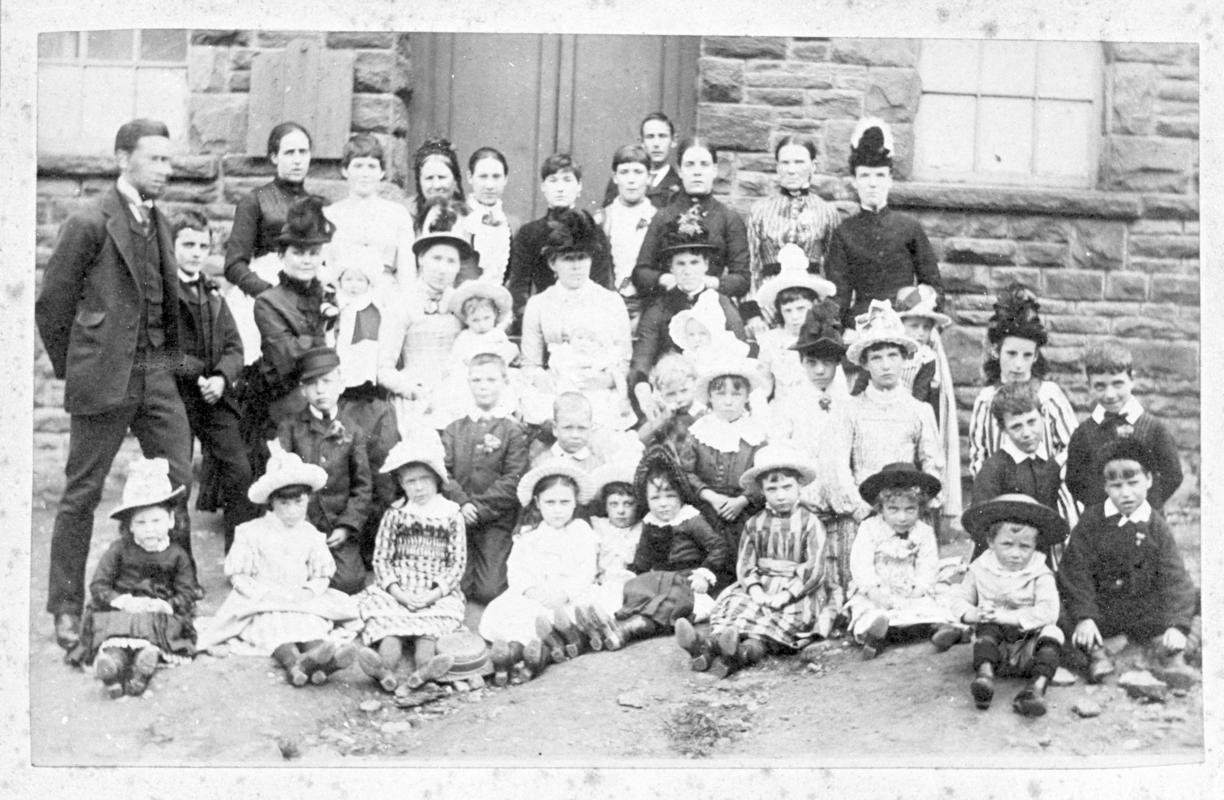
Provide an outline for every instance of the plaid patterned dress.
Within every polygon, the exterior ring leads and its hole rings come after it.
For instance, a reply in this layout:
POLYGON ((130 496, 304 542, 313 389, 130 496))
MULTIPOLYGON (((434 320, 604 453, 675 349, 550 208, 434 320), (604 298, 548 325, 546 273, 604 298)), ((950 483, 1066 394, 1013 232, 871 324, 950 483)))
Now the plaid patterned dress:
POLYGON ((743 635, 763 638, 785 647, 798 649, 813 639, 816 620, 824 604, 825 592, 821 591, 827 567, 825 553, 825 531, 815 513, 800 505, 788 515, 779 515, 767 508, 749 519, 743 530, 736 567, 737 581, 720 595, 711 616, 712 629, 731 627, 743 635), (795 599, 781 609, 773 609, 758 604, 749 597, 749 590, 757 585, 768 595, 788 590, 795 599))
POLYGON ((463 623, 465 603, 459 584, 466 566, 467 547, 464 522, 457 504, 437 494, 422 506, 401 499, 384 514, 378 531, 373 558, 374 582, 357 597, 358 611, 364 623, 362 639, 371 645, 389 635, 437 637, 459 630, 463 623), (441 598, 427 607, 414 611, 399 603, 386 589, 396 583, 408 594, 426 593, 437 586, 443 593, 441 598))

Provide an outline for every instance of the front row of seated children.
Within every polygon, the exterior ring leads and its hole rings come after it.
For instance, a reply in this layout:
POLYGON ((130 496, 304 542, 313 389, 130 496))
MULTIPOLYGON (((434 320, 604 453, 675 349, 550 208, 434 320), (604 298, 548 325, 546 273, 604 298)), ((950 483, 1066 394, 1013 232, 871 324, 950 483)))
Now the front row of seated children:
MULTIPOLYGON (((1154 473, 1153 455, 1133 437, 1107 443, 1097 459, 1106 500, 1087 509, 1068 540, 1065 524, 1052 507, 1016 491, 975 502, 962 518, 966 529, 984 547, 958 586, 939 582, 934 530, 920 517, 940 489, 939 480, 907 463, 888 464, 863 482, 859 493, 876 511, 862 522, 851 546, 849 601, 841 609, 823 524, 799 498, 817 469, 785 444, 752 449, 751 463, 736 480, 745 504, 764 502, 731 541, 690 504, 691 480, 665 447, 652 448, 632 476, 624 463, 593 476, 571 458, 546 458, 517 483, 518 500, 536 511, 541 522, 516 534, 507 563, 507 589, 491 601, 480 622, 497 686, 530 679, 551 663, 672 630, 694 667, 725 676, 774 652, 795 652, 828 635, 841 612, 866 658, 880 651, 894 629, 931 630, 935 648, 945 651, 973 629, 971 697, 980 709, 991 705, 997 676, 1019 675, 1031 681, 1012 701, 1018 714, 1045 714, 1044 692, 1060 662, 1087 664, 1089 681, 1097 682, 1113 670, 1103 640, 1123 634, 1138 641, 1156 640, 1170 682, 1196 679, 1183 658, 1199 599, 1166 524, 1147 499, 1154 473), (606 517, 592 526, 574 515, 599 490, 606 517), (1045 564, 1047 552, 1067 540, 1057 579, 1045 564), (648 511, 636 536, 631 490, 648 511), (709 615, 709 637, 694 626, 709 615)), ((160 661, 176 662, 225 643, 273 656, 294 686, 319 683, 355 661, 387 691, 415 689, 451 671, 453 657, 437 654, 437 639, 463 630, 464 600, 460 587, 468 557, 465 512, 440 494, 448 479, 446 451, 433 433, 399 444, 387 458, 382 471, 393 474, 404 496, 382 518, 375 547, 374 583, 355 598, 328 586, 336 567, 326 536, 307 520, 308 500, 328 482, 326 470, 278 450, 250 491, 251 502, 270 507, 264 516, 239 526, 224 567, 234 589, 196 639, 191 617, 196 579, 188 557, 168 541, 172 492, 163 461, 135 462, 118 509, 122 536, 105 554, 91 584, 92 600, 77 661, 90 662, 111 695, 142 694, 160 661), (396 673, 408 642, 414 650, 405 680, 396 673), (360 624, 361 647, 351 643, 360 624)), ((1005 431, 1032 412, 1032 397, 1000 391, 998 420, 1005 431)), ((724 387, 741 406, 747 388, 728 381, 724 387)), ((1023 454, 1028 442, 1021 425, 1012 441, 1023 454)), ((714 457, 711 477, 729 468, 714 457)))

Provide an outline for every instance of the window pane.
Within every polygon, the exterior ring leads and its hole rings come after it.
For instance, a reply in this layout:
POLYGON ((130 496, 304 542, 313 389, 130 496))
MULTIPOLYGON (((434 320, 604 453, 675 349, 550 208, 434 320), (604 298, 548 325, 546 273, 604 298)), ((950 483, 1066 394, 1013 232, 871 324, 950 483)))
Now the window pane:
POLYGON ((111 67, 90 66, 83 68, 81 110, 82 119, 87 121, 82 130, 86 151, 108 152, 112 149, 115 132, 120 126, 134 117, 132 99, 134 95, 134 70, 130 67, 111 67))
POLYGON ((922 42, 919 70, 923 92, 958 93, 975 93, 977 88, 979 42, 970 40, 926 40, 922 42))
POLYGON ((150 68, 139 68, 136 73, 135 106, 134 116, 149 117, 163 121, 169 127, 171 140, 186 141, 187 109, 186 105, 188 94, 185 68, 150 68))
POLYGON ((148 29, 140 31, 140 59, 146 61, 165 61, 186 62, 187 41, 186 31, 182 29, 148 29))
POLYGON ((38 58, 43 59, 77 59, 78 32, 56 32, 40 34, 38 38, 38 58))
POLYGON ((65 65, 40 65, 37 76, 38 88, 37 107, 38 152, 61 152, 70 147, 75 147, 80 127, 80 67, 65 65))
POLYGON ((982 94, 1031 96, 1034 90, 1036 55, 1035 41, 982 41, 982 56, 980 89, 982 94))
POLYGON ((1036 173, 1045 176, 1076 177, 1090 177, 1093 110, 1091 102, 1048 101, 1037 101, 1037 124, 1036 173))
POLYGON ((977 169, 986 174, 1030 174, 1032 167, 1033 139, 1033 101, 1005 98, 982 98, 979 107, 979 140, 977 169))
POLYGON ((967 172, 973 169, 975 118, 975 98, 966 96, 936 95, 923 95, 916 121, 916 145, 915 162, 920 173, 927 174, 954 172, 967 172))
POLYGON ((87 32, 87 47, 86 54, 89 59, 131 61, 133 57, 133 48, 134 32, 130 30, 111 30, 109 31, 93 31, 87 32))
POLYGON ((1054 41, 1038 43, 1038 97, 1091 100, 1095 98, 1100 75, 1099 65, 1103 56, 1100 45, 1092 42, 1060 42, 1054 41))

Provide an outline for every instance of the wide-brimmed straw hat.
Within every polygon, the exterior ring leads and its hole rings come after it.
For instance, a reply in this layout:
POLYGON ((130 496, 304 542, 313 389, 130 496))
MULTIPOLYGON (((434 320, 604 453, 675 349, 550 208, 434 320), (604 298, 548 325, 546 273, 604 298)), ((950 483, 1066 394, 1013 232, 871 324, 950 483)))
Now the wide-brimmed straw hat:
POLYGON ((312 491, 320 490, 327 482, 327 473, 322 467, 304 462, 297 454, 285 451, 277 447, 272 449, 264 474, 249 487, 248 496, 252 502, 261 505, 267 504, 271 494, 277 490, 288 486, 305 485, 312 491))
POLYGON ((517 496, 521 505, 527 506, 533 498, 537 484, 546 477, 560 475, 571 478, 578 486, 577 501, 580 506, 591 501, 594 496, 593 486, 590 474, 571 459, 560 457, 553 457, 531 469, 520 479, 517 489, 517 496))
POLYGON ((438 656, 451 656, 454 660, 451 669, 437 680, 444 683, 453 683, 492 674, 493 668, 489 656, 488 648, 484 640, 477 634, 465 629, 438 637, 436 644, 436 652, 438 656))
POLYGON ((918 487, 930 497, 937 496, 942 487, 941 481, 935 477, 916 468, 913 464, 906 462, 894 462, 883 467, 876 473, 864 480, 859 489, 861 497, 869 504, 874 504, 881 490, 888 488, 897 488, 918 487))
POLYGON ((867 348, 880 344, 892 344, 902 349, 907 357, 912 357, 918 349, 918 343, 911 337, 906 334, 903 323, 889 301, 872 300, 868 310, 856 318, 856 328, 854 341, 847 348, 847 357, 851 363, 859 364, 862 354, 867 348))
POLYGON ((418 463, 428 468, 435 473, 442 485, 448 481, 448 475, 445 465, 445 449, 437 433, 430 429, 421 429, 414 432, 394 445, 389 452, 379 473, 392 473, 409 464, 418 463))
POLYGON ((807 289, 815 295, 816 301, 833 297, 836 293, 836 286, 830 281, 808 271, 809 261, 806 254, 796 245, 788 242, 779 253, 780 270, 778 274, 763 281, 756 294, 756 300, 760 308, 771 316, 776 313, 775 303, 779 294, 788 289, 807 289))
POLYGON ((477 297, 490 299, 494 304, 497 317, 495 325, 499 328, 506 328, 513 318, 513 302, 511 294, 504 286, 483 280, 468 280, 455 289, 446 299, 446 311, 461 318, 463 307, 467 300, 477 297))
POLYGON ((712 362, 705 367, 698 376, 698 380, 695 390, 695 399, 701 404, 709 404, 709 384, 716 378, 724 376, 740 376, 749 382, 749 394, 765 388, 765 381, 756 359, 745 357, 720 359, 712 362))
POLYGON ((985 541, 991 528, 996 522, 1007 521, 1034 526, 1038 531, 1037 547, 1044 549, 1065 541, 1069 532, 1068 524, 1055 510, 1022 493, 1010 493, 1000 495, 990 500, 976 504, 965 510, 961 519, 963 527, 978 541, 985 541))
POLYGON ((615 483, 624 483, 629 485, 632 493, 637 465, 637 461, 622 460, 603 464, 590 471, 589 476, 591 483, 593 495, 597 497, 608 484, 615 483))
POLYGON ((177 498, 185 492, 185 487, 173 488, 169 478, 169 464, 167 458, 137 458, 129 465, 127 479, 124 483, 120 505, 111 512, 110 518, 120 519, 133 510, 166 503, 177 498))
POLYGON ((932 287, 925 285, 917 285, 900 288, 894 300, 894 307, 902 320, 916 317, 930 320, 939 329, 943 329, 953 322, 949 316, 935 310, 938 295, 932 287))
POLYGON ((760 495, 761 491, 760 477, 768 472, 784 469, 791 470, 799 474, 799 485, 806 486, 816 479, 815 465, 792 447, 784 444, 772 444, 761 448, 755 454, 752 467, 744 472, 740 477, 739 484, 745 491, 760 495))

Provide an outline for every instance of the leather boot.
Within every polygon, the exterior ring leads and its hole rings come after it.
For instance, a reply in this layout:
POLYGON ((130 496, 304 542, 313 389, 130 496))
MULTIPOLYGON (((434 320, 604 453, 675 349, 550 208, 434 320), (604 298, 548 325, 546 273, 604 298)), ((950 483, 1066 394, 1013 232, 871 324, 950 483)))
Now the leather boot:
POLYGON ((300 653, 296 645, 291 642, 280 644, 273 652, 271 657, 286 670, 287 680, 296 687, 300 687, 309 682, 309 675, 301 669, 299 663, 300 653))
POLYGON ((1048 680, 1043 676, 1036 676, 1030 685, 1017 694, 1013 701, 1013 709, 1020 714, 1027 717, 1034 717, 1043 716, 1047 711, 1043 697, 1048 680))
POLYGON ((737 652, 738 660, 745 666, 752 666, 758 663, 764 659, 767 653, 767 649, 765 643, 761 639, 754 637, 746 637, 739 645, 737 652))
POLYGON ((598 619, 594 614, 594 608, 578 606, 574 608, 574 614, 577 627, 585 636, 591 651, 598 652, 604 649, 603 634, 598 619))
POLYGON ((336 647, 334 655, 323 667, 323 671, 329 676, 334 673, 345 669, 352 665, 356 660, 357 654, 357 647, 351 643, 344 643, 336 647))
POLYGON ((156 647, 150 646, 142 649, 137 653, 132 663, 131 673, 124 687, 125 693, 130 696, 141 696, 146 689, 151 678, 155 672, 160 658, 160 653, 156 647))
POLYGON ((394 692, 398 685, 398 681, 392 669, 384 661, 377 652, 368 647, 363 647, 357 650, 356 658, 360 667, 364 673, 375 681, 385 692, 394 692))
POLYGON ((876 612, 876 615, 864 634, 862 657, 865 660, 873 659, 883 649, 889 626, 888 617, 882 612, 876 612))
POLYGON ((977 669, 977 675, 971 684, 971 693, 974 699, 976 708, 983 710, 988 709, 993 699, 994 691, 994 669, 990 663, 981 663, 977 669))
POLYGON ((54 624, 56 640, 60 647, 66 651, 70 651, 80 642, 80 615, 73 613, 61 613, 54 616, 54 624))
POLYGON ((564 643, 555 630, 552 619, 548 616, 542 614, 536 618, 536 631, 541 643, 551 658, 553 663, 560 663, 567 660, 564 643))
POLYGON ((938 626, 931 636, 930 640, 935 648, 936 652, 944 652, 960 642, 962 638, 962 629, 953 625, 943 624, 938 626))
POLYGON ((548 662, 549 654, 543 643, 538 640, 534 640, 523 647, 522 675, 524 680, 530 680, 542 674, 548 662))
POLYGON ((125 691, 124 687, 127 675, 131 662, 131 653, 125 648, 104 648, 97 655, 94 662, 95 675, 103 684, 109 697, 113 699, 123 696, 125 691))
POLYGON ((327 681, 328 674, 325 667, 334 657, 336 648, 333 642, 325 640, 316 642, 297 658, 297 665, 300 670, 309 676, 309 681, 317 686, 327 681))
POLYGON ((1089 654, 1090 662, 1088 672, 1088 683, 1095 684, 1102 682, 1105 677, 1113 673, 1115 668, 1104 647, 1099 646, 1092 649, 1089 654))
POLYGON ((563 640, 565 653, 568 658, 576 658, 583 650, 583 636, 567 612, 563 609, 557 609, 553 616, 553 626, 563 640))
POLYGON ((510 685, 518 685, 530 679, 531 676, 525 666, 525 648, 522 643, 515 641, 509 642, 510 658, 510 662, 514 667, 510 676, 510 685))
POLYGON ((682 618, 676 621, 674 626, 676 643, 690 655, 690 668, 695 671, 707 671, 714 661, 713 646, 709 639, 697 631, 690 621, 682 618))
POLYGON ((414 690, 421 688, 426 683, 436 681, 446 675, 454 665, 454 656, 446 655, 435 655, 414 671, 405 681, 407 687, 414 690))
POLYGON ((623 645, 633 641, 649 638, 659 633, 660 625, 650 618, 639 614, 634 614, 617 622, 618 631, 623 645))
POLYGON ((504 688, 509 682, 510 674, 513 664, 509 643, 499 639, 492 643, 490 651, 490 660, 494 668, 493 677, 493 685, 504 688))
POLYGON ((621 639, 619 630, 614 619, 601 608, 597 606, 587 606, 587 613, 593 623, 597 624, 606 649, 612 651, 620 649, 624 643, 621 639))
POLYGON ((715 635, 715 648, 719 653, 710 668, 710 673, 724 679, 737 670, 741 665, 739 658, 739 632, 733 628, 724 628, 715 635))

